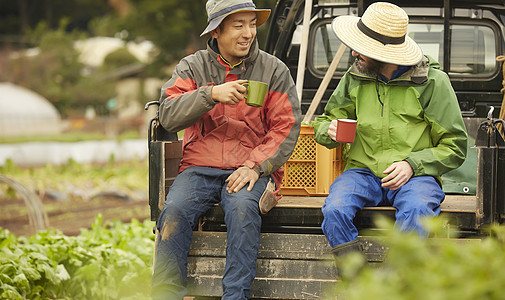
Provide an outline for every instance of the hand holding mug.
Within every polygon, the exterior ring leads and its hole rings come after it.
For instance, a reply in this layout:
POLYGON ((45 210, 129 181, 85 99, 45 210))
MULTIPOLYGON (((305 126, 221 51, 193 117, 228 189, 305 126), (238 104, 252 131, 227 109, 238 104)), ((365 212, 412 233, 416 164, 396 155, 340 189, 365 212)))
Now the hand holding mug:
POLYGON ((349 143, 353 143, 355 138, 355 134, 357 125, 357 121, 349 119, 339 119, 337 120, 332 120, 328 130, 328 134, 330 138, 338 142, 349 143))
POLYGON ((243 94, 247 92, 247 88, 243 84, 247 83, 247 80, 238 80, 234 81, 228 82, 220 85, 213 86, 211 92, 211 96, 213 100, 225 104, 233 105, 241 101, 245 98, 243 94))
POLYGON ((336 140, 336 132, 338 124, 337 120, 332 120, 330 123, 328 130, 328 134, 329 136, 332 140, 336 140))

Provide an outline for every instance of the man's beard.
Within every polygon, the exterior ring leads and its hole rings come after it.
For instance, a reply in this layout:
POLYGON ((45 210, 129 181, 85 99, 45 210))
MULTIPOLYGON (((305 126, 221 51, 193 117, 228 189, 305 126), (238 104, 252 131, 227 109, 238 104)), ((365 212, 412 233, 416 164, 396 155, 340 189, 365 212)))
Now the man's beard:
POLYGON ((379 61, 370 59, 368 62, 366 62, 358 56, 356 59, 354 63, 359 71, 363 73, 365 75, 372 77, 377 77, 381 70, 384 65, 385 64, 379 61))

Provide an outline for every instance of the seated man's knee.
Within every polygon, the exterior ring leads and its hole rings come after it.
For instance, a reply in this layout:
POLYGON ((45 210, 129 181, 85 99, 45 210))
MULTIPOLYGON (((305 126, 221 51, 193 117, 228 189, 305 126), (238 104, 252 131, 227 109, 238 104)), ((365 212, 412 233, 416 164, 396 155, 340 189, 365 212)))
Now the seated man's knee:
POLYGON ((408 205, 405 205, 404 209, 402 209, 402 212, 408 214, 423 216, 431 216, 438 215, 440 212, 440 204, 436 201, 431 200, 433 199, 417 199, 419 200, 409 201, 408 205))
POLYGON ((169 218, 171 219, 180 217, 181 216, 183 212, 183 208, 178 205, 175 202, 168 200, 164 202, 164 205, 160 215, 160 219, 169 218))
POLYGON ((254 195, 248 193, 241 193, 233 194, 223 199, 222 200, 220 205, 226 206, 230 210, 236 211, 238 212, 255 211, 259 208, 258 203, 260 195, 258 195, 258 199, 254 199, 254 195))
POLYGON ((258 229, 261 223, 261 217, 259 213, 259 207, 257 202, 253 200, 247 199, 232 199, 234 200, 224 203, 223 203, 222 207, 225 214, 225 221, 230 230, 231 226, 235 229, 243 228, 249 228, 249 230, 254 230, 258 229))
POLYGON ((257 202, 248 200, 242 200, 240 201, 232 201, 234 202, 228 204, 227 206, 226 213, 228 214, 238 221, 239 220, 243 219, 247 219, 251 216, 254 216, 259 215, 259 207, 257 202))
POLYGON ((338 198, 340 199, 336 199, 328 200, 325 203, 325 204, 322 209, 324 215, 330 214, 335 215, 343 216, 348 215, 353 215, 355 210, 349 201, 349 200, 338 198))
POLYGON ((187 209, 176 202, 171 201, 167 200, 162 210, 159 218, 157 222, 157 227, 161 234, 167 236, 168 232, 183 232, 191 230, 193 226, 194 220, 193 221, 194 216, 187 214, 187 209))

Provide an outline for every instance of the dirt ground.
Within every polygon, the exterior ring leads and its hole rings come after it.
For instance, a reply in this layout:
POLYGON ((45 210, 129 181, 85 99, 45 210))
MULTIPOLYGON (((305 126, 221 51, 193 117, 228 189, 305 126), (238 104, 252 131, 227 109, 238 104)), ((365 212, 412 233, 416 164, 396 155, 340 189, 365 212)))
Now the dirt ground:
MULTIPOLYGON (((61 200, 57 200, 45 197, 41 201, 43 208, 46 212, 48 218, 49 228, 54 228, 68 235, 75 235, 79 234, 82 228, 90 228, 95 219, 98 214, 102 214, 105 220, 113 220, 117 219, 127 223, 134 218, 141 221, 150 218, 148 199, 133 200, 110 196, 98 197, 87 200, 77 199, 61 200)), ((5 228, 17 235, 23 235, 27 236, 33 234, 37 231, 30 225, 29 216, 29 210, 22 198, 9 198, 4 195, 0 200, 0 227, 5 228)))

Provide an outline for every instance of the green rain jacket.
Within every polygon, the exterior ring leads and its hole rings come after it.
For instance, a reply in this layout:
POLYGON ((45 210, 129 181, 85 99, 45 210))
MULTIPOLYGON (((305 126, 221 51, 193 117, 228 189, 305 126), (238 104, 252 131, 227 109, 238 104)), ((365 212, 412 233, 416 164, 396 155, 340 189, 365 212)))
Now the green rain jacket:
POLYGON ((420 63, 412 67, 398 78, 386 82, 363 74, 353 64, 343 77, 326 105, 324 114, 317 118, 314 125, 316 141, 328 148, 335 148, 340 144, 331 139, 327 133, 331 120, 344 118, 357 120, 356 138, 350 147, 349 154, 346 164, 346 169, 357 168, 367 168, 380 178, 385 177, 384 170, 395 162, 405 160, 412 166, 415 176, 428 175, 433 176, 441 183, 440 176, 445 173, 460 166, 465 159, 467 148, 467 135, 456 96, 446 73, 440 70, 439 64, 426 56, 420 63))

